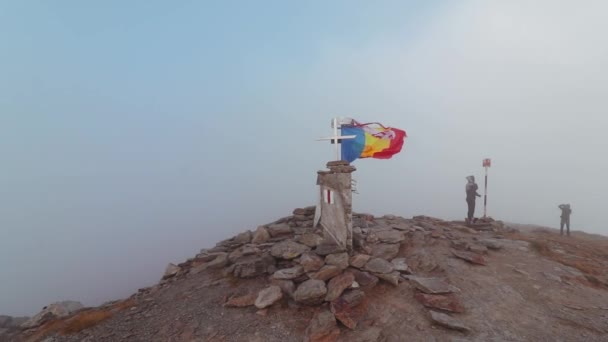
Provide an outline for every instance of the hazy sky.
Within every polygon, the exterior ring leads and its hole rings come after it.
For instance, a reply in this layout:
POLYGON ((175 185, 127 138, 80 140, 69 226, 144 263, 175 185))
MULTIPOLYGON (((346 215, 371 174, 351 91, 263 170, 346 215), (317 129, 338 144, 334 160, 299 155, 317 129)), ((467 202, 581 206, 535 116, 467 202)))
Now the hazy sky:
POLYGON ((390 160, 356 160, 359 195, 354 198, 355 211, 406 216, 425 214, 450 219, 465 218, 465 175, 483 177, 482 158, 493 157, 489 191, 489 215, 503 220, 556 226, 559 222, 558 203, 569 202, 573 206, 572 228, 606 234, 603 200, 608 192, 603 151, 607 145, 608 49, 606 42, 608 2, 599 1, 314 1, 0 1, 0 273, 0 314, 33 314, 50 302, 72 298, 90 306, 129 295, 140 287, 156 284, 168 262, 180 262, 222 239, 290 214, 293 208, 314 204, 316 173, 333 156, 330 145, 314 140, 329 133, 332 116, 351 116, 360 121, 376 121, 407 130, 409 137, 402 153, 390 160))

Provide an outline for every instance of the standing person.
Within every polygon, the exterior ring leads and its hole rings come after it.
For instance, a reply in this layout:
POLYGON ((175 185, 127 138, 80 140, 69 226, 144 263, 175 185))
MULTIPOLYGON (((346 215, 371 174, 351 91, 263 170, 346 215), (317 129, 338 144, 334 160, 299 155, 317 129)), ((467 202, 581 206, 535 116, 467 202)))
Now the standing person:
POLYGON ((466 194, 466 200, 468 207, 467 223, 469 224, 473 223, 473 220, 475 208, 475 203, 476 197, 481 197, 481 195, 477 193, 478 187, 479 186, 475 183, 475 179, 473 175, 466 177, 467 181, 468 181, 465 188, 466 194))
POLYGON ((560 227, 560 235, 564 236, 563 235, 564 224, 567 228, 567 236, 570 236, 570 216, 572 212, 571 207, 570 209, 570 204, 562 204, 557 207, 562 210, 560 211, 562 212, 560 218, 561 218, 560 227))

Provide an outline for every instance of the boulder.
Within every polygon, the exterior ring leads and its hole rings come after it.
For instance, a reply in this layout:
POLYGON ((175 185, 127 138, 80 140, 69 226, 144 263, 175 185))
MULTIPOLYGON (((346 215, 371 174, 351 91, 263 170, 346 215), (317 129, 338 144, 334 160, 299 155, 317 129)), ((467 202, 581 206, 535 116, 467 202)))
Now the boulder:
POLYGON ((352 266, 360 269, 364 267, 366 263, 370 260, 371 256, 370 255, 362 254, 359 254, 352 256, 349 261, 350 265, 352 266))
POLYGON ((276 271, 273 275, 273 278, 279 280, 291 280, 296 278, 304 274, 304 270, 302 266, 298 265, 293 267, 276 271))
POLYGON ((346 269, 349 265, 349 255, 346 253, 340 253, 336 254, 331 254, 326 256, 325 261, 326 264, 336 266, 343 270, 344 269, 346 269))
POLYGON ((269 287, 260 291, 257 298, 255 302, 255 306, 259 309, 263 309, 272 305, 281 299, 283 295, 281 288, 278 286, 269 286, 269 287))
POLYGON ((208 269, 217 269, 225 267, 228 263, 228 253, 216 253, 214 259, 208 262, 206 262, 193 266, 190 270, 190 274, 197 274, 204 271, 208 269))
POLYGON ((274 285, 279 286, 284 294, 290 297, 293 297, 295 290, 295 285, 293 281, 289 280, 284 280, 272 279, 271 281, 271 285, 274 285))
POLYGON ((167 279, 175 276, 177 273, 181 271, 181 268, 178 266, 171 263, 169 263, 166 268, 162 279, 167 279))
POLYGON ((441 313, 434 311, 430 311, 432 321, 437 324, 446 328, 463 332, 470 332, 470 329, 458 320, 446 314, 441 313))
POLYGON ((345 272, 351 273, 355 276, 355 280, 361 287, 368 288, 372 288, 377 284, 379 280, 378 277, 374 276, 374 275, 367 272, 365 272, 352 268, 348 268, 345 272))
POLYGON ((300 284, 296 290, 294 294, 294 300, 297 302, 309 305, 317 305, 322 303, 327 293, 327 289, 323 280, 310 279, 300 284))
POLYGON ((243 244, 247 244, 251 242, 252 240, 252 232, 248 230, 248 231, 242 233, 237 235, 234 239, 235 242, 243 244))
POLYGON ((305 333, 304 342, 335 342, 338 338, 340 334, 340 330, 337 325, 334 315, 329 310, 324 310, 315 314, 305 333))
POLYGON ((268 226, 267 230, 271 237, 277 237, 279 236, 292 234, 292 228, 286 223, 279 223, 277 224, 273 224, 269 226, 268 226))
POLYGON ((327 286, 327 294, 324 300, 330 302, 335 300, 342 295, 342 294, 346 289, 351 287, 355 279, 354 275, 351 273, 343 273, 335 277, 330 280, 327 286))
POLYGON ((373 257, 385 259, 390 260, 394 258, 398 255, 400 246, 399 244, 379 244, 372 246, 372 255, 373 257))
POLYGON ((345 252, 344 248, 334 244, 320 243, 322 244, 318 245, 314 252, 318 254, 318 255, 325 256, 330 254, 334 254, 338 253, 345 252))
POLYGON ((248 293, 250 294, 241 295, 237 295, 230 297, 228 301, 224 304, 224 306, 229 307, 234 307, 238 308, 250 306, 254 306, 257 296, 255 293, 248 293))
POLYGON ((301 256, 299 260, 300 265, 303 267, 305 272, 317 271, 318 270, 322 267, 323 267, 325 263, 323 259, 316 254, 315 254, 311 252, 306 252, 301 255, 301 256))
POLYGON ((261 244, 266 242, 270 239, 270 235, 267 230, 264 226, 259 226, 253 236, 252 241, 252 243, 257 244, 261 244))
POLYGON ((293 259, 301 255, 301 254, 310 250, 310 248, 304 245, 291 240, 286 240, 275 244, 271 249, 271 255, 276 258, 289 259, 287 260, 293 259))
POLYGON ((47 306, 40 312, 36 315, 21 325, 22 328, 33 328, 39 326, 44 323, 51 319, 62 318, 70 315, 83 308, 83 306, 80 302, 72 301, 64 301, 51 304, 47 306))
POLYGON ((368 261, 364 268, 365 271, 371 272, 375 274, 384 274, 393 272, 394 268, 392 264, 387 261, 387 260, 379 258, 372 258, 372 259, 368 261))
POLYGON ((376 273, 376 276, 381 279, 395 286, 398 286, 400 278, 400 274, 397 270, 393 272, 389 273, 376 273))
POLYGON ((320 235, 312 233, 304 233, 297 238, 297 242, 298 242, 307 246, 311 248, 315 248, 316 247, 320 244, 322 243, 323 239, 320 235))
POLYGON ((268 273, 270 268, 274 268, 275 263, 275 259, 269 255, 267 254, 262 256, 254 255, 245 257, 238 260, 234 265, 233 275, 240 278, 251 278, 263 275, 268 273))
POLYGON ((318 272, 310 274, 309 273, 309 278, 319 280, 326 281, 340 274, 342 271, 339 267, 331 265, 324 265, 318 272))
POLYGON ((405 240, 405 237, 403 233, 399 231, 391 229, 392 230, 376 231, 375 234, 379 241, 383 242, 384 243, 389 243, 393 244, 395 243, 399 243, 404 240, 405 240))
POLYGON ((409 266, 408 266, 405 258, 396 258, 391 261, 391 263, 396 271, 405 272, 409 272, 409 266))

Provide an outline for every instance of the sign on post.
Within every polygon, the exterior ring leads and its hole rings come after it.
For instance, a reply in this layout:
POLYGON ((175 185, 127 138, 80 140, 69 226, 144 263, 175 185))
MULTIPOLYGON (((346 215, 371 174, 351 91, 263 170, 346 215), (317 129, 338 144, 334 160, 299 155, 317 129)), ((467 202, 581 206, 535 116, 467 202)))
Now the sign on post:
POLYGON ((484 196, 484 215, 483 217, 485 218, 487 214, 487 195, 488 175, 488 170, 491 166, 491 159, 489 158, 485 158, 487 159, 483 159, 483 161, 482 165, 485 169, 485 177, 484 196))

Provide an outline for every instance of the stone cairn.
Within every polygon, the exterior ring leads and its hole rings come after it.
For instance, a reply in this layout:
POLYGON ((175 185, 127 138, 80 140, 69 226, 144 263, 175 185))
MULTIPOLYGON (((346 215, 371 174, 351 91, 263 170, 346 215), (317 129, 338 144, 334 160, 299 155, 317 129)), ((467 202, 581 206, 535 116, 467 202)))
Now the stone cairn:
MULTIPOLYGON (((462 304, 452 296, 453 287, 437 278, 425 278, 412 276, 405 258, 398 257, 401 245, 407 235, 420 232, 432 238, 452 239, 454 257, 479 265, 485 265, 484 252, 497 246, 471 245, 459 242, 451 231, 475 232, 459 223, 452 223, 423 216, 406 219, 391 215, 375 218, 371 215, 353 213, 353 249, 349 252, 334 244, 329 244, 324 240, 322 228, 312 226, 316 207, 296 208, 293 215, 259 227, 254 231, 247 231, 217 244, 214 248, 204 249, 195 257, 179 265, 169 264, 159 287, 186 276, 209 270, 216 270, 224 275, 239 278, 260 278, 267 282, 267 286, 256 294, 236 295, 230 297, 224 305, 230 307, 245 307, 254 305, 262 311, 285 297, 301 305, 320 306, 327 302, 330 310, 321 310, 313 319, 307 331, 306 341, 333 340, 340 332, 336 320, 349 329, 355 329, 365 313, 361 306, 367 292, 381 281, 397 286, 401 281, 411 281, 420 292, 415 296, 424 306, 440 310, 431 312, 431 319, 436 323, 455 330, 468 331, 466 327, 442 312, 463 313, 462 304)), ((491 223, 496 231, 502 229, 502 222, 496 221, 491 223)), ((150 290, 142 289, 140 295, 150 290)))

